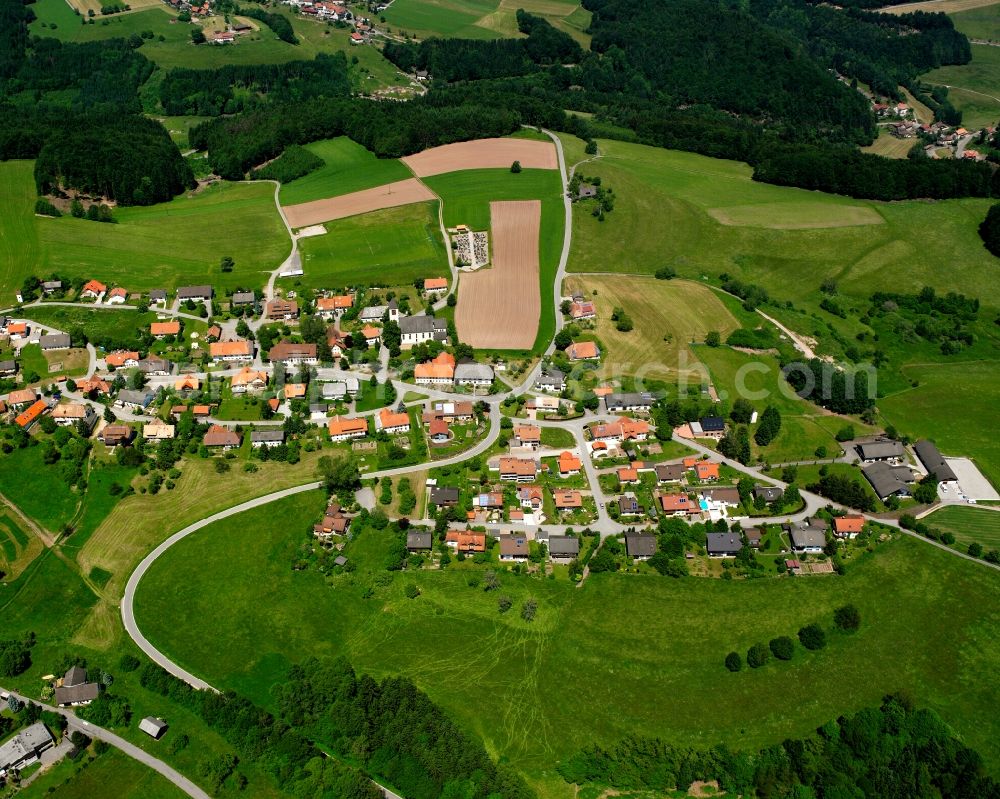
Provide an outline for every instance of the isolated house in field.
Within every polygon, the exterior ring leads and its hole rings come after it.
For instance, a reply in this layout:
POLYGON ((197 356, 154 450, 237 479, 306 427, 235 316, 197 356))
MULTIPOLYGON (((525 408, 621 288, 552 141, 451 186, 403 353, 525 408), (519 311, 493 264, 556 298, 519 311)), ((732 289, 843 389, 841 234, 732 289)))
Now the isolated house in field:
POLYGON ((575 321, 594 318, 597 316, 595 304, 591 301, 581 301, 573 301, 570 307, 570 316, 575 321))
POLYGON ((139 725, 139 730, 147 734, 155 740, 158 740, 165 732, 169 726, 161 719, 150 716, 143 718, 139 725))
POLYGON ((413 316, 401 317, 398 322, 401 333, 401 346, 408 347, 431 340, 443 342, 447 340, 447 322, 443 319, 423 315, 425 316, 413 316))
POLYGON ((43 351, 52 351, 71 348, 71 337, 67 334, 50 334, 39 337, 39 345, 43 351))
POLYGON ((9 773, 27 768, 38 761, 42 753, 55 745, 54 738, 43 722, 38 722, 22 730, 15 736, 0 746, 0 777, 4 777, 9 773))

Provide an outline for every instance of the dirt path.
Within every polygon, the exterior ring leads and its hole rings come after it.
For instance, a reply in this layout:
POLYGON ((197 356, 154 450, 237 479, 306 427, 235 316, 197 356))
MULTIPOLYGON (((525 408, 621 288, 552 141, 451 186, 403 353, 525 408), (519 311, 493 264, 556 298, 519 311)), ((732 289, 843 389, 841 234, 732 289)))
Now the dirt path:
POLYGON ((18 506, 1 493, 0 495, 0 502, 8 508, 42 541, 46 548, 51 548, 55 542, 56 536, 35 522, 22 512, 18 506))
POLYGON ((792 331, 777 320, 758 309, 757 313, 770 322, 789 337, 796 349, 800 351, 806 358, 811 360, 818 357, 808 342, 800 335, 792 331))

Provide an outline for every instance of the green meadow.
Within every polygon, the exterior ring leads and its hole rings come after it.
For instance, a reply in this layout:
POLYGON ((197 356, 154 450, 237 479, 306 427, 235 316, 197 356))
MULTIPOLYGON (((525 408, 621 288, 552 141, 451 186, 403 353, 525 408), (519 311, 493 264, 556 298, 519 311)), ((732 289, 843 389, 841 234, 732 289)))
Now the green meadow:
POLYGON ((582 8, 576 0, 528 0, 514 3, 509 0, 396 0, 384 13, 387 24, 408 34, 414 34, 420 38, 431 37, 486 39, 520 37, 516 19, 516 10, 520 8, 545 17, 553 26, 569 34, 585 45, 589 44, 589 36, 586 32, 590 21, 590 13, 582 8))
POLYGON ((944 532, 951 532, 959 544, 965 545, 976 542, 982 545, 985 550, 1000 549, 1000 512, 983 508, 950 505, 943 507, 923 519, 925 523, 944 532))
POLYGON ((1000 15, 995 5, 985 5, 981 7, 948 14, 958 30, 971 38, 987 40, 1000 41, 1000 15))
POLYGON ((281 186, 280 201, 282 205, 292 205, 346 194, 410 178, 412 174, 403 163, 395 159, 381 159, 346 136, 307 144, 305 148, 324 160, 325 165, 318 170, 281 186))
POLYGON ((37 779, 19 793, 26 799, 34 797, 51 796, 61 799, 91 799, 98 796, 113 796, 117 799, 181 799, 187 795, 155 771, 115 749, 111 749, 96 757, 88 755, 75 762, 65 759, 37 779))
POLYGON ((516 175, 505 169, 480 169, 458 171, 423 179, 424 183, 442 199, 445 227, 465 224, 476 230, 490 229, 490 201, 541 199, 540 256, 540 269, 541 315, 534 349, 544 348, 553 336, 555 310, 550 299, 563 241, 564 227, 561 181, 557 170, 527 169, 516 175))
POLYGON ((518 604, 530 595, 540 608, 534 623, 497 613, 495 597, 467 584, 465 569, 397 573, 388 585, 378 583, 390 534, 365 530, 348 549, 357 570, 326 581, 317 571, 292 572, 288 562, 324 503, 321 495, 302 495, 220 522, 176 545, 156 563, 140 585, 136 605, 139 624, 148 638, 180 664, 223 688, 234 688, 269 704, 271 687, 289 664, 310 656, 346 656, 360 672, 411 677, 465 727, 482 737, 491 753, 511 760, 551 796, 572 796, 552 767, 586 743, 610 743, 627 734, 659 735, 676 743, 705 746, 720 742, 749 748, 810 731, 826 720, 877 701, 888 691, 909 690, 920 704, 935 708, 996 770, 1000 759, 993 700, 1000 685, 993 664, 1000 655, 1000 612, 994 601, 1000 574, 910 539, 898 540, 862 557, 844 577, 738 581, 617 574, 592 575, 581 589, 566 581, 502 575, 502 590, 518 604), (726 653, 818 621, 830 631, 832 610, 848 598, 860 608, 864 625, 853 637, 832 632, 829 647, 815 654, 798 648, 792 661, 733 675, 722 666, 726 653), (422 593, 415 601, 404 597, 404 586, 416 582, 422 593), (376 588, 372 599, 363 599, 368 586, 376 588))
POLYGON ((290 252, 290 241, 274 205, 274 185, 221 183, 192 194, 182 195, 168 203, 144 207, 115 208, 116 224, 102 224, 64 216, 60 218, 33 217, 35 193, 31 162, 0 162, 0 202, 7 213, 0 214, 0 303, 13 303, 13 293, 27 275, 56 272, 70 277, 95 278, 136 291, 210 282, 218 288, 261 285, 290 252), (237 267, 231 273, 221 273, 218 262, 225 254, 234 257, 237 267))
MULTIPOLYGON (((954 106, 963 113, 962 124, 970 130, 977 130, 982 127, 995 126, 1000 120, 1000 48, 988 45, 974 45, 972 49, 973 60, 968 64, 942 67, 922 75, 921 80, 930 84, 940 84, 949 86, 949 98, 954 106)), ((996 29, 1000 27, 994 6, 974 10, 978 12, 976 22, 971 22, 963 31, 970 35, 969 30, 988 30, 991 35, 986 38, 999 38, 996 29), (985 19, 985 12, 993 12, 992 19, 985 19)))
POLYGON ((24 448, 15 448, 0 459, 0 491, 26 515, 54 534, 60 532, 64 524, 72 518, 80 501, 80 495, 66 484, 59 473, 58 468, 43 464, 42 446, 32 446, 24 448))
POLYGON ((438 223, 436 202, 424 202, 382 210, 325 223, 327 234, 301 239, 299 243, 305 275, 294 278, 297 284, 320 288, 369 285, 392 286, 411 284, 421 277, 448 276, 448 262, 438 223))

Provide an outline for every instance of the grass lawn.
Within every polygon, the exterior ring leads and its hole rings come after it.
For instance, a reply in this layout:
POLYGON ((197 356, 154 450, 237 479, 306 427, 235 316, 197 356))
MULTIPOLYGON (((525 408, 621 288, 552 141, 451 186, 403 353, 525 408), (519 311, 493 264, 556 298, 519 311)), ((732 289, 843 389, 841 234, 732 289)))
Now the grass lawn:
POLYGON ((873 153, 887 157, 900 159, 907 158, 915 143, 915 139, 902 139, 892 135, 886 128, 880 128, 877 140, 870 145, 860 149, 865 152, 873 153))
POLYGON ((526 169, 517 175, 503 169, 482 169, 453 172, 424 179, 424 183, 442 198, 445 227, 465 224, 476 230, 488 230, 490 226, 489 205, 491 201, 541 199, 541 208, 539 280, 541 296, 541 312, 534 350, 549 344, 554 330, 554 308, 549 300, 562 246, 564 229, 564 216, 559 173, 554 170, 526 169))
MULTIPOLYGON (((138 335, 141 331, 147 330, 149 325, 158 318, 155 312, 140 314, 133 310, 125 309, 101 309, 83 304, 75 307, 60 306, 34 307, 28 311, 31 319, 42 325, 65 331, 80 327, 91 341, 110 337, 125 342, 134 339, 137 346, 139 342, 138 335)), ((185 325, 192 325, 191 320, 185 320, 185 325)))
POLYGON ((740 325, 714 291, 699 283, 681 280, 662 281, 648 276, 620 276, 594 275, 567 279, 564 294, 579 290, 595 301, 598 313, 596 335, 605 347, 598 375, 642 374, 649 377, 668 378, 688 373, 697 380, 697 371, 692 371, 694 359, 688 346, 691 341, 703 341, 707 332, 716 329, 724 338, 740 325), (630 332, 619 332, 610 317, 615 307, 625 308, 636 326, 630 332))
POLYGON ((423 571, 395 581, 372 601, 361 599, 387 543, 379 532, 363 532, 365 558, 355 549, 358 571, 329 586, 317 572, 291 572, 287 563, 323 498, 299 496, 218 524, 174 547, 156 564, 139 588, 136 611, 143 631, 182 665, 225 687, 233 687, 266 702, 284 666, 310 655, 346 655, 356 668, 381 676, 401 674, 411 677, 463 725, 483 737, 490 752, 510 758, 534 780, 549 784, 555 797, 573 794, 567 785, 560 792, 551 766, 586 743, 609 743, 628 733, 661 735, 676 743, 706 746, 721 741, 747 748, 803 732, 901 688, 912 692, 919 703, 933 707, 996 769, 1000 759, 992 700, 1000 686, 993 664, 1000 655, 1000 612, 991 610, 1000 575, 912 540, 902 540, 860 560, 846 577, 820 580, 771 579, 731 583, 708 579, 667 580, 658 576, 592 575, 582 590, 564 582, 503 576, 504 591, 518 603, 529 595, 538 599, 539 617, 529 626, 514 615, 498 617, 493 597, 469 588, 460 573, 423 571), (793 662, 730 676, 721 664, 726 653, 818 621, 830 629, 832 609, 849 597, 860 608, 865 624, 855 636, 833 635, 828 649, 813 655, 798 649, 793 662), (803 682, 812 686, 790 703, 760 702, 803 682), (403 585, 416 580, 423 594, 416 602, 404 598, 403 585), (178 625, 175 608, 183 606, 191 623, 178 625), (672 696, 670 703, 649 702, 650 694, 672 696), (646 619, 641 627, 627 622, 624 613, 646 619), (725 681, 726 702, 717 702, 721 681, 725 681), (473 663, 477 680, 464 680, 473 663), (579 675, 590 674, 584 691, 579 675))
POLYGON ((384 13, 388 26, 425 38, 432 36, 480 39, 519 36, 515 13, 518 8, 543 16, 555 27, 569 34, 585 45, 589 44, 589 36, 585 32, 590 20, 590 13, 581 8, 575 0, 528 0, 522 3, 505 0, 397 0, 384 13))
POLYGON ((15 302, 14 292, 22 285, 24 278, 35 272, 41 258, 41 248, 33 210, 36 192, 33 174, 33 161, 8 161, 0 163, 0 306, 7 307, 15 302))
POLYGON ((572 448, 576 446, 576 439, 572 432, 563 428, 541 427, 541 443, 543 447, 556 448, 572 448))
POLYGON ((23 347, 20 352, 20 366, 23 375, 27 376, 36 373, 41 378, 35 383, 40 384, 51 383, 54 378, 63 375, 81 376, 85 375, 89 362, 89 355, 84 348, 63 350, 45 353, 41 349, 39 345, 30 344, 23 347))
POLYGON ((949 14, 956 29, 972 38, 988 40, 1000 40, 1000 15, 994 4, 949 14))
POLYGON ((960 544, 980 543, 985 550, 1000 549, 1000 512, 974 507, 946 506, 924 518, 925 523, 944 532, 951 532, 960 544))
MULTIPOLYGON (((98 278, 107 283, 118 283, 131 290, 170 289, 183 285, 213 283, 217 289, 262 284, 268 275, 287 255, 291 245, 274 205, 274 187, 270 184, 242 184, 222 183, 192 195, 183 195, 168 203, 144 207, 119 208, 114 211, 118 224, 108 225, 65 217, 35 219, 43 251, 39 272, 57 271, 71 277, 98 278), (225 254, 234 257, 237 266, 231 273, 221 273, 218 262, 225 254)), ((0 291, 5 296, 15 286, 5 284, 0 291)), ((29 216, 32 210, 29 204, 18 211, 29 216)))
POLYGON ((325 165, 315 171, 281 186, 280 199, 282 205, 291 205, 350 193, 409 178, 413 175, 403 163, 396 159, 381 159, 346 136, 310 143, 305 148, 324 160, 325 165))
POLYGON ((76 762, 65 759, 38 778, 27 788, 19 793, 26 799, 34 797, 53 796, 57 799, 89 799, 96 796, 113 796, 117 799, 180 799, 187 795, 158 773, 115 749, 111 749, 96 757, 88 756, 76 762))
POLYGON ((884 418, 909 436, 933 438, 945 454, 971 457, 994 486, 1000 486, 1000 442, 996 435, 995 424, 982 424, 1000 406, 1000 373, 995 360, 967 364, 910 366, 904 368, 905 375, 920 383, 917 387, 902 391, 879 400, 878 406, 884 418))
MULTIPOLYGON (((933 70, 921 76, 921 80, 930 84, 941 84, 949 86, 949 98, 955 107, 963 113, 963 125, 970 130, 976 130, 982 127, 996 125, 1000 117, 1000 48, 987 45, 972 45, 972 62, 966 65, 946 66, 933 70)), ((979 15, 992 12, 993 35, 1000 25, 997 21, 996 7, 976 9, 979 15)), ((980 23, 973 27, 981 27, 980 23)))
POLYGON ((30 446, 22 449, 18 448, 0 458, 0 491, 25 514, 37 523, 54 534, 58 533, 66 522, 73 517, 81 496, 70 488, 60 476, 58 468, 42 463, 42 446, 30 446))
POLYGON ((294 279, 305 286, 320 288, 372 285, 386 286, 411 284, 418 278, 448 275, 448 262, 437 219, 436 202, 425 202, 378 211, 325 223, 327 234, 301 239, 304 274, 294 279))

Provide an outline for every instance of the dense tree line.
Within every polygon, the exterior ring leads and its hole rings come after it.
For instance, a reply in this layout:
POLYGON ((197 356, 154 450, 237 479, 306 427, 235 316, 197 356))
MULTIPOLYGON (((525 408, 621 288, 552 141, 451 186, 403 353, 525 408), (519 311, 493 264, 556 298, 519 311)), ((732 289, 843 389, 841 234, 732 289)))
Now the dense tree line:
POLYGON ((980 225, 978 229, 981 237, 987 250, 997 257, 1000 257, 1000 204, 994 204, 989 210, 984 220, 980 225))
POLYGON ((380 799, 382 793, 361 773, 333 759, 324 757, 322 752, 295 729, 247 700, 232 693, 218 694, 208 691, 197 691, 154 664, 148 663, 139 670, 139 683, 146 689, 165 696, 194 712, 233 747, 243 761, 251 762, 262 772, 269 775, 284 792, 303 799, 322 797, 330 799, 380 799))
POLYGON ((382 776, 409 799, 437 799, 441 797, 528 799, 534 795, 520 777, 510 769, 492 762, 482 745, 458 727, 406 678, 390 678, 379 683, 367 675, 358 676, 345 660, 321 661, 313 659, 291 669, 287 681, 275 688, 282 719, 297 729, 301 729, 341 756, 359 759, 371 772, 382 776))
POLYGON ((567 34, 557 30, 546 19, 519 10, 516 15, 520 31, 528 36, 524 39, 508 39, 486 40, 432 38, 416 43, 387 41, 383 53, 388 59, 405 71, 426 70, 436 80, 449 82, 477 80, 524 75, 536 71, 539 65, 570 63, 580 60, 583 54, 581 46, 567 34))
POLYGON ((769 147, 755 162, 753 180, 875 200, 895 200, 915 198, 942 199, 967 196, 987 197, 1000 195, 1000 179, 988 163, 953 159, 943 160, 920 157, 912 159, 890 159, 844 147, 798 146, 769 147))
POLYGON ((871 296, 871 305, 863 320, 878 328, 889 329, 903 343, 913 343, 921 340, 941 345, 942 354, 952 355, 973 344, 976 338, 968 326, 977 319, 980 306, 979 298, 969 298, 953 291, 939 296, 932 287, 924 287, 918 294, 907 294, 884 292, 877 292, 871 296))
POLYGON ((230 179, 242 178, 249 167, 275 157, 287 146, 343 135, 348 136, 381 157, 397 157, 442 144, 476 138, 505 135, 517 129, 520 119, 514 111, 469 104, 456 107, 440 106, 419 99, 405 103, 392 103, 355 99, 336 100, 328 99, 290 106, 276 104, 234 117, 208 121, 191 129, 189 138, 193 148, 208 149, 210 165, 221 176, 230 179))
POLYGON ((347 97, 350 92, 347 60, 342 53, 331 55, 320 53, 313 61, 294 61, 277 65, 230 65, 215 69, 172 69, 166 74, 159 88, 159 98, 166 114, 214 116, 236 113, 274 98, 289 102, 297 102, 322 97, 347 97))
POLYGON ((146 205, 169 200, 194 184, 193 174, 163 126, 156 121, 137 115, 95 118, 92 114, 75 118, 76 126, 60 128, 59 135, 50 135, 37 155, 34 173, 39 194, 43 194, 70 186, 85 193, 106 197, 122 205, 146 205))
POLYGON ((1000 785, 986 774, 980 754, 961 743, 933 710, 915 709, 906 696, 887 696, 881 705, 827 723, 806 739, 791 739, 756 752, 735 752, 722 745, 708 750, 680 747, 656 738, 628 737, 609 748, 591 744, 558 767, 567 782, 605 784, 617 789, 649 789, 663 792, 684 791, 694 780, 717 780, 725 793, 750 797, 870 797, 874 799, 935 799, 944 795, 956 799, 995 799, 1000 796, 1000 785))
POLYGON ((875 386, 869 382, 869 373, 863 370, 850 370, 814 358, 808 361, 798 361, 785 365, 782 371, 786 379, 799 396, 837 413, 848 415, 859 415, 875 404, 875 386))
POLYGON ((838 503, 867 512, 875 512, 875 502, 874 498, 859 481, 842 474, 826 474, 821 477, 818 482, 807 486, 808 490, 818 494, 838 503))
MULTIPOLYGON (((286 183, 303 176, 319 168, 324 165, 324 161, 313 153, 300 145, 291 145, 276 159, 262 167, 251 171, 251 178, 257 180, 275 180, 282 183, 286 183)), ((322 340, 316 343, 326 344, 325 329, 322 340)), ((331 360, 320 357, 321 361, 325 362, 331 360)))
POLYGON ((237 14, 252 18, 267 25, 281 40, 296 46, 300 42, 295 35, 291 22, 283 15, 266 11, 259 7, 244 7, 235 9, 237 14))

